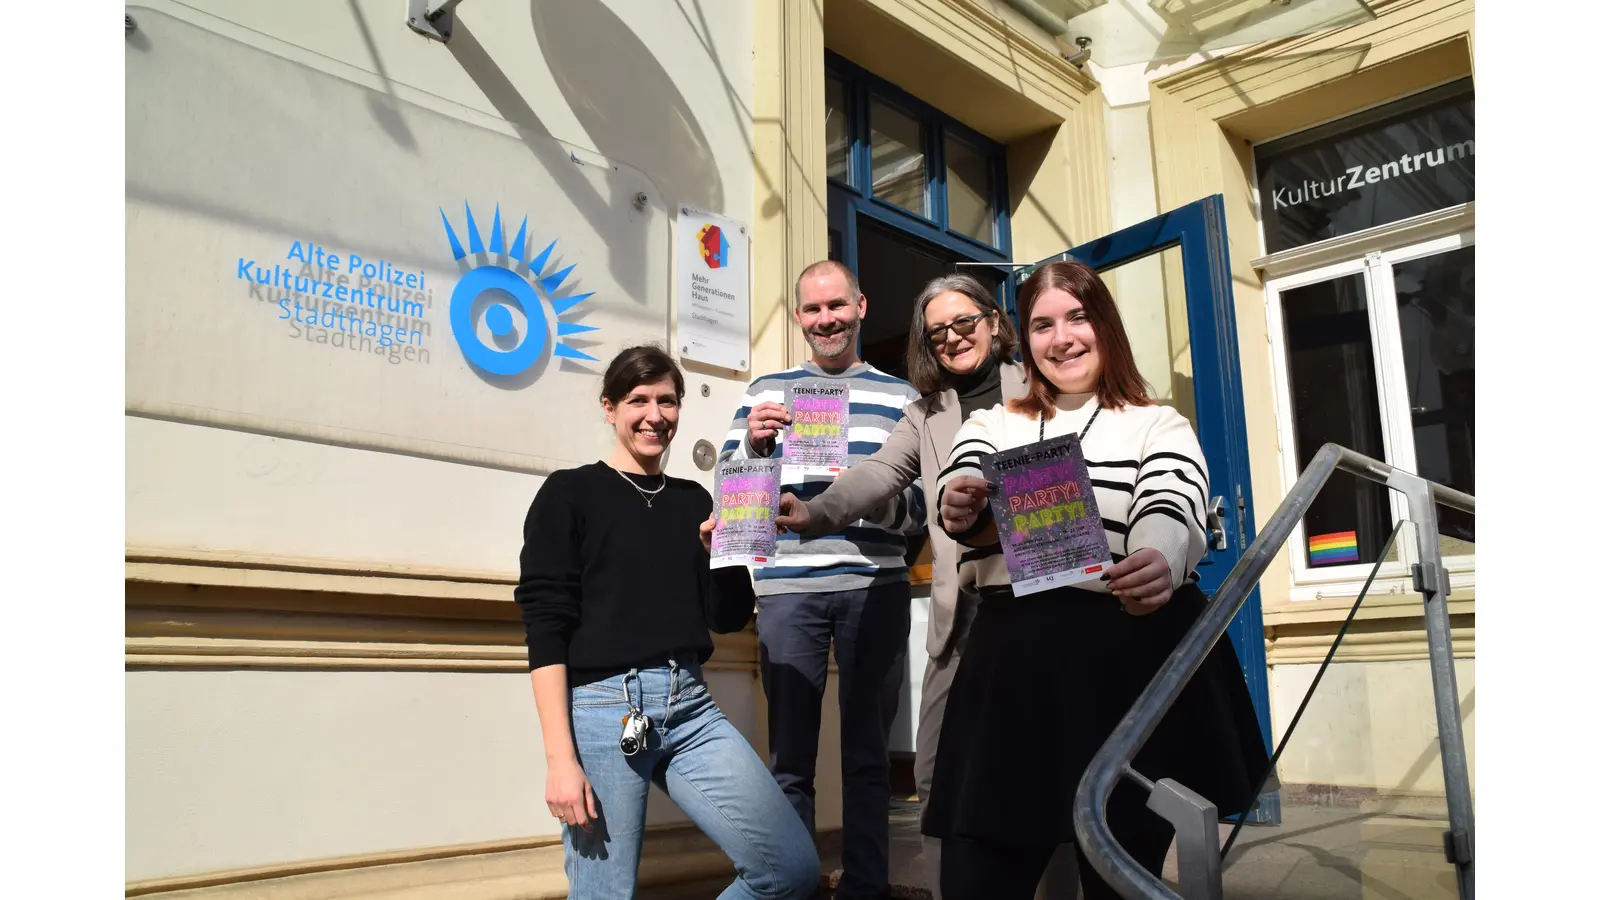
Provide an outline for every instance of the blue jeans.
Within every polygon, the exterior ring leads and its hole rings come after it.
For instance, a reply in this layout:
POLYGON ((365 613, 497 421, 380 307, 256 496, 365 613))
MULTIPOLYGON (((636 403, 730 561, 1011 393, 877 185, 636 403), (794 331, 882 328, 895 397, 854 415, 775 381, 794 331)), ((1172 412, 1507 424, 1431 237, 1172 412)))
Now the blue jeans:
POLYGON ((617 676, 571 690, 572 721, 579 761, 594 791, 598 815, 591 833, 568 826, 564 829, 565 861, 571 900, 615 900, 634 896, 642 846, 649 785, 654 782, 732 859, 738 876, 720 898, 809 898, 819 885, 819 862, 811 837, 754 750, 715 705, 698 665, 671 665, 617 676), (652 722, 644 748, 631 757, 623 755, 618 744, 627 704, 624 685, 635 706, 641 706, 652 722))
POLYGON ((836 893, 840 900, 887 897, 889 877, 889 814, 890 798, 888 734, 896 716, 910 625, 910 588, 904 581, 859 590, 759 597, 758 627, 762 682, 768 701, 770 769, 809 831, 815 831, 815 773, 830 644, 839 669, 838 692, 841 743, 843 874, 836 893))

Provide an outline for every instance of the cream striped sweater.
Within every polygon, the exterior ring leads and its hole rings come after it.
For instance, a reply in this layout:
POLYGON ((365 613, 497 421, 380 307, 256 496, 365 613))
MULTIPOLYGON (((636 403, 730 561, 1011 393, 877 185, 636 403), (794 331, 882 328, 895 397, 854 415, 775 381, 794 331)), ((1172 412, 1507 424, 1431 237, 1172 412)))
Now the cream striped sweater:
MULTIPOLYGON (((1099 412, 1083 441, 1083 448, 1114 562, 1141 548, 1154 548, 1167 559, 1175 588, 1191 577, 1206 550, 1204 511, 1210 493, 1207 467, 1192 426, 1181 414, 1165 406, 1131 407, 1099 412)), ((949 463, 939 477, 939 497, 951 479, 962 474, 982 478, 981 459, 986 455, 1036 442, 1040 436, 1040 422, 1000 406, 974 412, 957 432, 949 463)), ((1008 572, 997 540, 977 541, 993 517, 987 508, 971 531, 950 536, 968 547, 960 562, 960 583, 985 595, 1010 594, 1008 572)), ((1092 394, 1064 394, 1057 397, 1057 414, 1044 425, 1045 438, 1080 432, 1098 405, 1092 394)), ((1105 582, 1093 580, 1075 586, 1096 592, 1109 592, 1105 582)), ((941 520, 936 511, 930 511, 930 519, 941 520)))

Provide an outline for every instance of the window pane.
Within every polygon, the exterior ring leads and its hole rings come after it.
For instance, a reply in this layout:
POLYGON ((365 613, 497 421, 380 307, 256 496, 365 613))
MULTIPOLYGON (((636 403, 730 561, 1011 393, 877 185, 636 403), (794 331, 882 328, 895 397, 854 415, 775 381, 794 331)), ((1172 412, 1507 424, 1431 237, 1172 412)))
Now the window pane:
POLYGON ((926 189, 927 179, 923 127, 921 122, 874 98, 871 104, 871 159, 873 192, 877 197, 926 217, 926 189))
POLYGON ((947 137, 945 141, 946 178, 950 228, 991 245, 996 243, 994 223, 992 167, 988 156, 958 140, 947 137))
POLYGON ((1198 427, 1194 395, 1186 288, 1183 277, 1181 246, 1173 246, 1164 250, 1100 272, 1115 299, 1125 326, 1136 366, 1151 387, 1152 397, 1159 403, 1173 407, 1198 427))
MULTIPOLYGON (((1385 457, 1364 277, 1359 273, 1281 292, 1285 328, 1294 432, 1301 471, 1324 443, 1335 443, 1380 460, 1385 457)), ((1333 475, 1304 519, 1308 558, 1312 568, 1374 562, 1393 525, 1386 487, 1341 473, 1333 475)))
POLYGON ((866 216, 858 216, 857 223, 858 278, 862 292, 871 300, 870 314, 863 320, 859 339, 862 358, 887 373, 903 379, 907 373, 906 361, 912 304, 930 279, 955 272, 953 254, 914 238, 895 228, 880 224, 866 216))
MULTIPOLYGON (((1474 303, 1474 250, 1469 246, 1437 255, 1395 264, 1392 268, 1419 475, 1470 494, 1475 492, 1475 446, 1474 385, 1475 368, 1474 303)), ((1474 516, 1439 506, 1443 551, 1447 554, 1471 554, 1474 538, 1474 516)))
POLYGON ((1313 130, 1259 146, 1256 155, 1266 249, 1273 252, 1382 225, 1474 200, 1475 192, 1475 109, 1470 80, 1466 80, 1313 130))
POLYGON ((825 80, 826 119, 825 126, 828 177, 849 183, 849 157, 850 141, 849 114, 845 88, 841 79, 829 74, 825 80))

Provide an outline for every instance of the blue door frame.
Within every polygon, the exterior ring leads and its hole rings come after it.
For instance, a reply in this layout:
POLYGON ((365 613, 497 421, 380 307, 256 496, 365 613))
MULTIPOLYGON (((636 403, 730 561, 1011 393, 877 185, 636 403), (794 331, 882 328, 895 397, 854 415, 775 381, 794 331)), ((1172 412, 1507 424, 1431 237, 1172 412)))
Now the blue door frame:
MULTIPOLYGON (((1070 257, 1101 272, 1173 247, 1180 247, 1187 305, 1197 431, 1211 476, 1211 497, 1221 497, 1227 548, 1210 550, 1198 570, 1202 589, 1212 595, 1255 537, 1249 461, 1225 221, 1222 195, 1213 195, 1076 247, 1038 264, 1070 257)), ((1264 742, 1270 751, 1273 745, 1260 588, 1254 589, 1228 629, 1243 669, 1264 742)), ((1264 795, 1250 820, 1276 824, 1282 821, 1278 796, 1264 795)))

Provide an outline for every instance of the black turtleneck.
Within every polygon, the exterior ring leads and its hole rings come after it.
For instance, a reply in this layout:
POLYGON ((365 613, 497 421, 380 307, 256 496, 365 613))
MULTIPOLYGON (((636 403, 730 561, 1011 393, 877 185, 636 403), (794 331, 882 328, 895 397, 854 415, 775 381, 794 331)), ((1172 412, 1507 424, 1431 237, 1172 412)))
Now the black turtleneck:
POLYGON ((998 362, 991 356, 980 368, 969 374, 963 375, 952 373, 948 375, 950 385, 957 392, 962 422, 966 420, 974 410, 991 408, 1001 403, 1001 368, 998 362))

